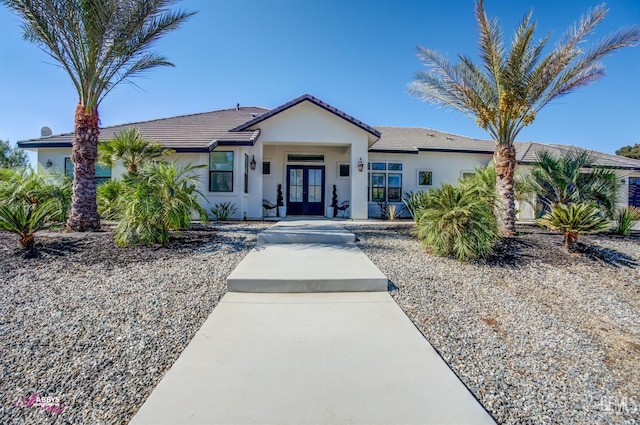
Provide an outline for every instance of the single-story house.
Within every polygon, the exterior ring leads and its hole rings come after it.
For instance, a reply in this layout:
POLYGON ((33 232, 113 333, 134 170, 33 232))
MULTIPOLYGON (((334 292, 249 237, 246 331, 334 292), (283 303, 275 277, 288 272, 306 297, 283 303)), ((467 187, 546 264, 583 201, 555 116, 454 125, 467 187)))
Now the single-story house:
MULTIPOLYGON (((339 203, 349 201, 345 216, 357 219, 379 216, 381 203, 400 203, 404 192, 437 187, 444 182, 455 183, 458 178, 491 161, 495 142, 469 138, 425 128, 411 128, 369 125, 310 95, 306 94, 273 109, 239 106, 234 108, 101 128, 100 140, 108 140, 117 132, 130 127, 137 127, 143 135, 175 151, 173 159, 184 164, 202 164, 199 188, 211 206, 223 202, 232 202, 237 208, 236 218, 256 219, 274 211, 263 209, 263 199, 275 204, 278 185, 282 185, 283 198, 289 215, 325 215, 331 203, 333 189, 335 185, 339 203)), ((70 160, 72 133, 53 135, 46 133, 39 138, 19 142, 18 147, 37 152, 37 169, 73 173, 70 160)), ((640 161, 614 155, 592 152, 597 164, 608 166, 615 170, 621 181, 621 205, 640 205, 640 161)), ((525 171, 540 150, 562 151, 573 147, 529 142, 517 144, 517 159, 520 169, 525 171)), ((125 170, 121 167, 106 169, 97 167, 97 181, 119 177, 125 170)), ((519 219, 533 219, 533 211, 527 205, 520 205, 519 219)))

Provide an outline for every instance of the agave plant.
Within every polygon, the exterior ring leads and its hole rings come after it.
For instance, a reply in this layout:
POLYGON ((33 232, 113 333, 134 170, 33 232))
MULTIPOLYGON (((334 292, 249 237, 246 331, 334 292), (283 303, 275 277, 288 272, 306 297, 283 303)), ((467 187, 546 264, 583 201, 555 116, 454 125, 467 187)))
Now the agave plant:
POLYGON ((453 256, 461 260, 467 260, 487 256, 492 250, 499 237, 497 222, 494 216, 492 203, 485 198, 478 196, 476 190, 463 187, 444 184, 439 188, 428 192, 421 207, 417 210, 419 214, 417 218, 417 236, 434 254, 444 256, 453 256))
POLYGON ((573 253, 579 234, 587 234, 600 232, 607 227, 608 221, 598 206, 592 202, 583 202, 585 203, 563 204, 557 204, 552 207, 550 212, 537 221, 538 224, 547 228, 563 232, 564 238, 563 242, 565 250, 573 253))
POLYGON ((224 202, 220 203, 216 203, 212 209, 211 207, 211 211, 218 221, 228 221, 229 217, 237 212, 237 209, 234 203, 230 202, 224 202))
POLYGON ((208 219, 207 214, 198 201, 198 196, 204 196, 197 189, 198 179, 194 169, 202 167, 188 165, 180 168, 176 163, 165 163, 159 162, 149 164, 142 169, 137 177, 132 179, 124 185, 120 201, 121 209, 119 213, 120 220, 116 228, 116 243, 120 246, 124 246, 140 244, 147 245, 157 243, 167 243, 169 239, 169 231, 187 228, 192 223, 191 215, 194 211, 204 222, 208 219))
POLYGON ((628 207, 622 208, 617 211, 614 217, 617 224, 613 232, 622 236, 629 236, 633 227, 636 222, 640 221, 640 208, 630 206, 628 207))
POLYGON ((33 249, 35 242, 35 233, 40 230, 44 230, 52 226, 55 222, 54 218, 56 214, 56 206, 52 201, 36 203, 20 202, 9 205, 0 205, 0 229, 6 230, 19 236, 19 245, 29 250, 33 249))

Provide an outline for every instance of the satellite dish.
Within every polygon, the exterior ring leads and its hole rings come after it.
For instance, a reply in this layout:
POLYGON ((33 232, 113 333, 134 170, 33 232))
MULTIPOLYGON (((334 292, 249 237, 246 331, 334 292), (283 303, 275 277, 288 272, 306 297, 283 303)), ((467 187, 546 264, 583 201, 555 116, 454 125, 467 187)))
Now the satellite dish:
POLYGON ((52 131, 49 127, 45 126, 41 128, 41 137, 48 137, 52 135, 52 131))

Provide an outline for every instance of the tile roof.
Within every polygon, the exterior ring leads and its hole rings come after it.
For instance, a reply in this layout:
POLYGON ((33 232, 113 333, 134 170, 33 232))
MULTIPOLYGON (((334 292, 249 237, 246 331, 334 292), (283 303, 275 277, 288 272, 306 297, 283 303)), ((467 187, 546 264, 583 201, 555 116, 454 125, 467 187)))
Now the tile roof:
MULTIPOLYGON (((100 140, 107 140, 113 137, 118 131, 132 127, 137 127, 145 137, 160 143, 165 147, 175 149, 182 152, 212 150, 216 145, 235 144, 254 144, 259 134, 259 130, 228 132, 229 129, 260 115, 268 111, 267 109, 258 107, 242 107, 238 108, 186 115, 100 128, 100 140)), ((22 148, 51 147, 71 147, 73 132, 28 140, 17 143, 22 148)))
MULTIPOLYGON (((517 154, 516 159, 519 163, 528 164, 535 162, 538 154, 544 151, 557 155, 561 155, 570 151, 585 151, 586 149, 569 145, 549 144, 545 144, 534 142, 518 142, 516 145, 517 154)), ((614 168, 636 170, 640 170, 640 160, 589 150, 587 150, 590 154, 595 164, 600 166, 614 168)))
POLYGON ((420 151, 445 151, 483 153, 493 154, 495 143, 492 141, 475 139, 425 128, 394 127, 390 126, 376 126, 376 128, 381 134, 380 139, 376 141, 370 149, 373 152, 393 152, 416 153, 420 151))

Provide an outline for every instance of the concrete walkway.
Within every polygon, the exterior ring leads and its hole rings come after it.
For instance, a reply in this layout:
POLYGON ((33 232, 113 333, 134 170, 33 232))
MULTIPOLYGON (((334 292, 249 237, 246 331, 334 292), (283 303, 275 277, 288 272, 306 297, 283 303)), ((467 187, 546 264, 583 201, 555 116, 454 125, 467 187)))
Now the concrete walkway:
MULTIPOLYGON (((493 420, 453 373, 393 300, 386 291, 372 292, 292 293, 227 293, 133 419, 130 424, 464 424, 493 424, 493 420)), ((265 266, 262 273, 269 274, 274 270, 265 266)), ((252 261, 249 255, 243 261, 252 261)))

